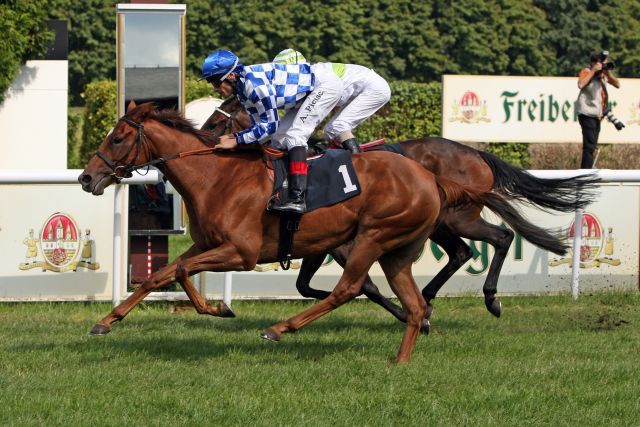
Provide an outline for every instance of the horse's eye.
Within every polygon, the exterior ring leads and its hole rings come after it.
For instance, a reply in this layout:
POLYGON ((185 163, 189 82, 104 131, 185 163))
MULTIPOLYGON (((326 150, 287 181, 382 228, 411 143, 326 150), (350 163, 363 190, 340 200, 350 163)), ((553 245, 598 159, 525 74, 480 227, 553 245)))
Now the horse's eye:
POLYGON ((120 136, 116 136, 114 135, 111 140, 112 144, 120 144, 123 140, 124 139, 120 136))

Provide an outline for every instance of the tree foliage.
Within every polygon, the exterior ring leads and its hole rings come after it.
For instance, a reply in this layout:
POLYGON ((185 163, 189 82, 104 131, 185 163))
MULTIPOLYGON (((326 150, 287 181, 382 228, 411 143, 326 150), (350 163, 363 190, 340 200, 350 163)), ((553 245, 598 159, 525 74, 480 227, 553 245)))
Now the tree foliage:
MULTIPOLYGON (((296 48, 313 62, 330 61, 362 64, 374 68, 387 79, 420 82, 440 81, 442 73, 573 76, 586 64, 590 50, 608 49, 617 66, 617 74, 623 77, 635 77, 640 66, 640 0, 587 0, 460 0, 454 1, 416 0, 274 0, 267 3, 257 0, 212 2, 208 0, 171 0, 187 4, 187 67, 189 75, 198 76, 204 56, 218 48, 226 48, 236 52, 245 64, 266 62, 287 46, 296 48)), ((45 0, 46 7, 35 7, 36 0, 15 1, 1 7, 3 28, 7 28, 0 45, 3 60, 0 64, 0 78, 7 78, 7 69, 15 69, 15 58, 31 57, 34 51, 23 48, 25 37, 41 47, 43 34, 36 28, 45 16, 67 20, 69 27, 70 88, 73 104, 82 103, 81 94, 88 82, 115 78, 115 0, 45 0), (37 18, 24 25, 16 25, 17 10, 29 10, 37 18)))
POLYGON ((0 26, 2 33, 0 40, 0 104, 3 101, 7 90, 18 73, 20 66, 30 59, 34 59, 45 53, 47 44, 53 36, 51 32, 47 31, 46 22, 47 17, 46 8, 41 7, 47 2, 32 0, 15 0, 0 3, 0 26))

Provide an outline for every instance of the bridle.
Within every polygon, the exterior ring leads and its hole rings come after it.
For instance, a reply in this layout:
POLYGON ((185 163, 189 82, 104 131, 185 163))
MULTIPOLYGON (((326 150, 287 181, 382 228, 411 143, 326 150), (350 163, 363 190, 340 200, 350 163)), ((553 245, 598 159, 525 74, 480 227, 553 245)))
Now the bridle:
MULTIPOLYGON (((224 129, 222 133, 223 134, 227 133, 230 129, 232 129, 233 124, 236 119, 237 115, 241 110, 242 109, 239 109, 231 113, 229 113, 225 111, 218 107, 216 107, 214 111, 219 113, 223 115, 223 116, 227 118, 226 121, 224 129)), ((220 120, 216 122, 216 127, 221 122, 223 121, 221 120, 220 120)))
MULTIPOLYGON (((137 133, 135 143, 131 145, 127 151, 119 160, 113 161, 99 150, 95 153, 113 172, 108 175, 113 176, 118 185, 124 178, 132 178, 133 172, 143 168, 147 168, 147 174, 150 167, 159 165, 165 163, 170 160, 187 157, 187 156, 212 153, 215 149, 211 147, 207 148, 180 152, 169 156, 161 157, 152 160, 149 145, 149 140, 144 131, 144 124, 136 122, 126 117, 122 117, 117 121, 122 121, 137 129, 137 133), (141 164, 135 164, 143 150, 146 154, 146 158, 150 160, 141 164), (130 154, 135 147, 135 154, 132 160, 124 165, 121 164, 130 154)), ((238 113, 229 114, 220 110, 218 110, 228 116, 228 122, 232 123, 238 113)))
POLYGON ((147 135, 144 132, 144 127, 142 123, 138 123, 126 117, 122 117, 117 121, 122 121, 137 129, 137 133, 135 143, 131 145, 125 154, 119 159, 114 162, 99 150, 94 153, 110 167, 113 172, 109 175, 115 178, 116 183, 120 183, 122 179, 132 177, 133 171, 144 167, 148 167, 160 162, 152 161, 139 165, 135 165, 135 163, 142 152, 145 151, 149 160, 151 156, 147 135), (121 164, 130 154, 135 149, 134 159, 125 165, 121 164))

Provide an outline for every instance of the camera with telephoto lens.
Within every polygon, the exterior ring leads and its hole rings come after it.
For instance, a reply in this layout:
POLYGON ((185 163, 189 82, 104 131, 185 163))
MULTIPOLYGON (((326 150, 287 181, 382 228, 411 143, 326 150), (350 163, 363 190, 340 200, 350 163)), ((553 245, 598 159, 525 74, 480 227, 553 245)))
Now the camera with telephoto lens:
POLYGON ((612 62, 608 62, 604 63, 604 61, 608 58, 609 54, 609 52, 605 50, 600 53, 599 62, 603 63, 602 64, 602 69, 605 70, 611 70, 615 68, 615 64, 612 62))
POLYGON ((626 125, 615 116, 613 114, 610 109, 609 109, 605 111, 604 115, 607 119, 610 122, 615 126, 618 131, 622 130, 625 126, 626 125))

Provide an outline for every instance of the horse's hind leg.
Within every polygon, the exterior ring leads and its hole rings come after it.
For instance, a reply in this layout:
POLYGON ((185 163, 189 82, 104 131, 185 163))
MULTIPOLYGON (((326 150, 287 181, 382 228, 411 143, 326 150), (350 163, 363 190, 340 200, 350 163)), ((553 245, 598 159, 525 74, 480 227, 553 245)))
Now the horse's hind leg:
MULTIPOLYGON (((372 301, 379 305, 392 314, 395 318, 404 323, 407 319, 406 314, 402 307, 397 305, 387 298, 383 296, 379 289, 372 280, 371 277, 367 274, 362 286, 362 293, 368 297, 372 301)), ((334 258, 343 268, 346 264, 352 244, 348 243, 337 248, 331 252, 331 253, 334 258)), ((430 323, 426 318, 422 321, 421 332, 425 334, 429 334, 430 328, 430 323)))
POLYGON ((455 231, 461 235, 470 239, 486 241, 493 246, 495 250, 483 288, 485 300, 485 304, 489 312, 495 316, 500 317, 502 309, 502 304, 496 296, 497 292, 497 283, 501 269, 506 258, 510 245, 514 238, 514 233, 510 230, 487 222, 480 217, 475 221, 457 225, 455 231))
POLYGON ((369 269, 373 263, 381 254, 381 253, 375 244, 362 241, 355 245, 345 269, 337 285, 328 297, 306 310, 283 322, 277 323, 261 333, 261 337, 267 339, 274 341, 279 341, 282 334, 288 332, 295 332, 314 320, 333 310, 360 295, 362 283, 369 269))
POLYGON ((435 231, 430 238, 434 242, 443 248, 448 256, 448 262, 424 288, 421 293, 427 304, 426 318, 430 318, 433 310, 432 302, 438 292, 448 279, 472 257, 472 252, 468 245, 459 237, 455 235, 445 226, 440 226, 435 231))
MULTIPOLYGON (((308 298, 313 298, 321 300, 329 296, 330 292, 311 288, 310 283, 311 279, 320 267, 326 256, 321 255, 308 257, 304 259, 296 282, 296 288, 301 295, 308 298)), ((383 296, 368 274, 367 274, 362 286, 362 293, 366 295, 370 300, 378 304, 387 310, 395 317, 402 322, 406 322, 406 314, 402 308, 383 296)), ((334 259, 343 269, 353 243, 348 243, 331 251, 330 253, 334 259)), ((429 334, 430 328, 430 324, 428 320, 424 319, 420 330, 425 334, 429 334)))
POLYGON ((423 323, 426 311, 426 303, 419 291, 411 272, 411 264, 423 246, 424 241, 419 241, 407 246, 396 250, 380 258, 379 262, 392 289, 400 300, 406 314, 406 328, 399 351, 395 360, 398 364, 409 362, 414 346, 423 323))

